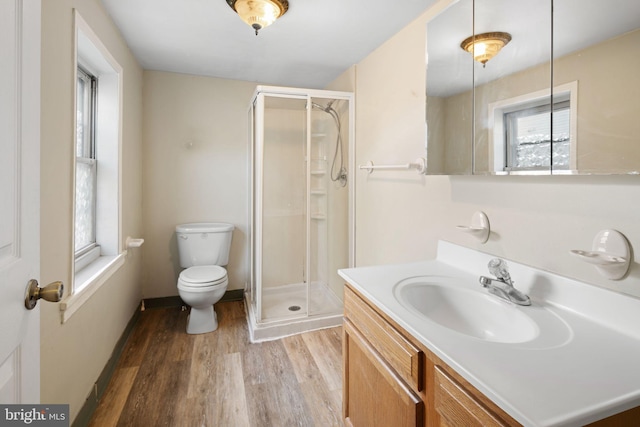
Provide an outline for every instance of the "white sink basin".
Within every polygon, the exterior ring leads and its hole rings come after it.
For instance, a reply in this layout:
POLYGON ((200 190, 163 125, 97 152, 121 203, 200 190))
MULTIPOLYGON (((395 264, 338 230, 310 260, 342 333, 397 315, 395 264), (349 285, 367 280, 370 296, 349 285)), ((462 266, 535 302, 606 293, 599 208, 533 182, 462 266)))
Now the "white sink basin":
POLYGON ((540 335, 540 329, 536 322, 526 313, 532 307, 519 307, 502 300, 495 296, 484 293, 482 289, 475 290, 459 286, 455 279, 445 277, 426 276, 407 279, 400 282, 395 286, 394 293, 396 298, 403 306, 417 314, 444 327, 472 337, 488 341, 507 343, 520 343, 532 341, 540 335))

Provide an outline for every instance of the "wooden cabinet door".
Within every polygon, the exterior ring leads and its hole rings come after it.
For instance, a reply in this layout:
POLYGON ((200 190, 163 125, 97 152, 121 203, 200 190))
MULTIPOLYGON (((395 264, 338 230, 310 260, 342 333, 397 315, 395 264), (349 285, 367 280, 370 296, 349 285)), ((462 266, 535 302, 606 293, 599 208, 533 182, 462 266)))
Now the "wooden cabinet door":
POLYGON ((347 424, 356 427, 385 427, 392 426, 396 427, 423 426, 424 414, 424 404, 419 398, 397 375, 371 346, 358 330, 352 325, 350 321, 345 319, 344 328, 343 356, 345 373, 343 410, 347 424))
POLYGON ((450 427, 458 426, 475 427, 505 427, 509 425, 498 417, 481 403, 475 399, 473 395, 451 377, 441 368, 441 367, 435 366, 435 408, 439 416, 439 421, 436 425, 450 427))

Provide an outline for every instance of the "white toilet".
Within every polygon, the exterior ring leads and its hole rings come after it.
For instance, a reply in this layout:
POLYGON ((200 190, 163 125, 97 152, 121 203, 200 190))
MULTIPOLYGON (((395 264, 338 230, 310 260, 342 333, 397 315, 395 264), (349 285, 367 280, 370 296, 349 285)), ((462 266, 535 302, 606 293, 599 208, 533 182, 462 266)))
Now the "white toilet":
POLYGON ((176 226, 176 231, 181 268, 187 268, 180 273, 177 286, 181 299, 192 308, 188 319, 187 334, 197 334, 211 332, 217 329, 218 325, 217 318, 213 305, 221 299, 227 289, 228 283, 227 270, 223 267, 227 265, 234 226, 226 223, 191 223, 176 226))

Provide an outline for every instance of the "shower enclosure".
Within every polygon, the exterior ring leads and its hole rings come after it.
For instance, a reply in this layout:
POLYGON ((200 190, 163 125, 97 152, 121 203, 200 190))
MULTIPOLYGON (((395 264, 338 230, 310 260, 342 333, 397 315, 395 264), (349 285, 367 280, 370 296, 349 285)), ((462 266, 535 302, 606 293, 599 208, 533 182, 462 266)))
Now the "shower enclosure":
POLYGON ((258 86, 250 104, 251 141, 250 254, 251 276, 245 295, 251 341, 263 341, 315 329, 340 325, 342 321, 342 281, 337 274, 337 269, 352 266, 352 212, 353 188, 351 184, 353 171, 348 160, 353 158, 354 122, 353 97, 352 93, 278 87, 258 86))

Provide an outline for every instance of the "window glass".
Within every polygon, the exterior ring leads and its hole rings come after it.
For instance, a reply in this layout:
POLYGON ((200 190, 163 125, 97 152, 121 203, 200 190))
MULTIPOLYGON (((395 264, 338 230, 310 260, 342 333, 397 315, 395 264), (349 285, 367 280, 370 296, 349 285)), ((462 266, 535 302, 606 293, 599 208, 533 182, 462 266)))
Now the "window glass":
POLYGON ((550 104, 537 106, 505 113, 504 117, 506 146, 506 170, 548 170, 551 165, 551 161, 553 157, 553 169, 569 169, 570 153, 570 105, 568 99, 554 104, 553 121, 553 133, 550 129, 551 123, 550 104))
POLYGON ((79 68, 77 84, 77 104, 76 155, 75 196, 75 251, 76 257, 81 255, 95 246, 96 242, 95 231, 96 201, 96 169, 97 165, 95 155, 95 114, 96 78, 79 68))

